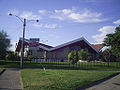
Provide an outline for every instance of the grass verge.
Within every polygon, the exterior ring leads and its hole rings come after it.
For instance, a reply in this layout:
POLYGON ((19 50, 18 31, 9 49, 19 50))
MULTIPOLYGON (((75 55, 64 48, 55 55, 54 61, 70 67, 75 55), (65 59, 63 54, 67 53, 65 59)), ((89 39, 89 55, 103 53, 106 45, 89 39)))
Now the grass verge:
POLYGON ((0 68, 0 72, 2 72, 4 69, 5 68, 0 68))
POLYGON ((91 83, 104 78, 110 75, 116 73, 114 72, 97 71, 92 71, 76 70, 63 70, 51 69, 47 69, 47 72, 44 72, 43 69, 23 69, 22 71, 21 69, 21 74, 23 82, 24 90, 74 90, 78 88, 80 88, 91 83))

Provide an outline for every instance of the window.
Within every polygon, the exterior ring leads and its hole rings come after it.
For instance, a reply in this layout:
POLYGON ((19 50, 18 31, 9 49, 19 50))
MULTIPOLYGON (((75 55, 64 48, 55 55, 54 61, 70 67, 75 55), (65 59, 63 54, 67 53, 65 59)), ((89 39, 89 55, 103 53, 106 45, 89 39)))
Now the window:
POLYGON ((32 55, 33 53, 33 51, 31 50, 29 50, 28 55, 32 55))

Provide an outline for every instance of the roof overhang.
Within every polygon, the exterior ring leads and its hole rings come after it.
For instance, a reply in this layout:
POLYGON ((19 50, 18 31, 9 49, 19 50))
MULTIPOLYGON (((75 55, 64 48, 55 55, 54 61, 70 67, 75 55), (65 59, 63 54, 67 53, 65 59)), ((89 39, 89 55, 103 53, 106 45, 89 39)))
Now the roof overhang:
POLYGON ((83 40, 83 41, 89 45, 97 54, 99 52, 93 47, 92 46, 84 37, 81 37, 81 38, 68 42, 57 46, 53 48, 50 48, 50 49, 43 46, 38 46, 41 48, 47 51, 53 51, 58 49, 69 45, 83 40))

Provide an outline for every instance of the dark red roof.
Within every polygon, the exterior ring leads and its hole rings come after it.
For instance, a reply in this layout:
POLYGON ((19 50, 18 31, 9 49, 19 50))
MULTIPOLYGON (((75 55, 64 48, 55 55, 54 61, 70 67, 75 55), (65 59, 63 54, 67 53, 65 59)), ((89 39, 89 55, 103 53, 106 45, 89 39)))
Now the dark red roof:
POLYGON ((104 47, 103 44, 91 44, 93 48, 94 47, 97 51, 99 51, 104 47))
MULTIPOLYGON (((24 41, 24 46, 27 45, 33 47, 31 46, 35 47, 40 45, 50 49, 50 48, 54 48, 52 46, 40 43, 36 42, 33 43, 24 41)), ((19 40, 16 50, 16 51, 20 51, 21 47, 22 40, 19 40)))

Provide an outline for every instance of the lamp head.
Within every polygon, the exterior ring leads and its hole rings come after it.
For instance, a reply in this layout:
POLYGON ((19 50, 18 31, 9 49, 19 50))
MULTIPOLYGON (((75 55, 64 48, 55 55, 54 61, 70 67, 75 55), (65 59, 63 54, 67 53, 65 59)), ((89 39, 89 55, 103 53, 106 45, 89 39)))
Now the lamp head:
POLYGON ((9 12, 9 16, 12 16, 11 12, 10 14, 9 12))
POLYGON ((36 22, 39 22, 39 20, 36 20, 36 22))

